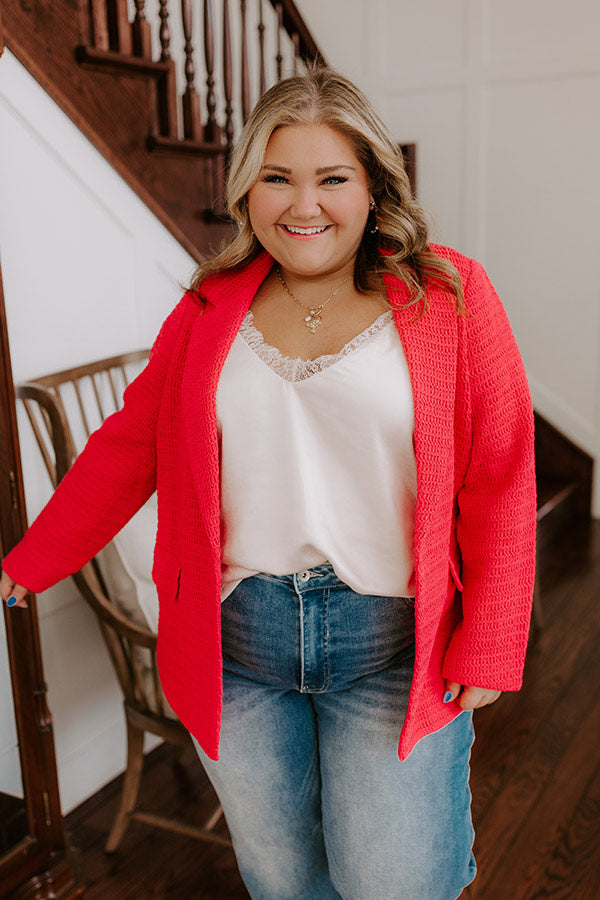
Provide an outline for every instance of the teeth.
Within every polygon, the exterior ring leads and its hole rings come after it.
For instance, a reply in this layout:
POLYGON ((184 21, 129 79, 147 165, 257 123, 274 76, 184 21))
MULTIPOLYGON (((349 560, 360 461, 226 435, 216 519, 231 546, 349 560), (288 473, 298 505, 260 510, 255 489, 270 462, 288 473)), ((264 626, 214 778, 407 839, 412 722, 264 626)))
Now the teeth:
POLYGON ((285 227, 288 232, 299 234, 304 234, 308 235, 317 233, 321 233, 326 230, 330 226, 326 226, 303 228, 295 227, 286 225, 285 227))

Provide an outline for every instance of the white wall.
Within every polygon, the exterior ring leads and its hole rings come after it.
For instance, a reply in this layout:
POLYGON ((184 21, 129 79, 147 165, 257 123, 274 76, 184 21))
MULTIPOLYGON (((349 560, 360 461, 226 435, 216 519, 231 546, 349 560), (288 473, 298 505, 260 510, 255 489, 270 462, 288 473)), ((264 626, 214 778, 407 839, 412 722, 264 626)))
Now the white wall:
MULTIPOLYGON (((600 464, 600 279, 597 272, 600 241, 600 57, 597 50, 600 33, 600 4, 595 0, 363 0, 296 0, 329 62, 357 82, 367 93, 399 141, 417 141, 418 196, 431 214, 434 236, 484 263, 506 306, 526 364, 536 408, 600 464)), ((593 511, 600 517, 600 479, 596 476, 593 511)))
MULTIPOLYGON (((15 382, 79 363, 150 345, 162 322, 182 293, 178 282, 185 283, 194 269, 193 261, 7 50, 0 61, 0 251, 15 382)), ((39 596, 41 638, 50 707, 53 715, 62 803, 66 812, 101 787, 125 766, 123 714, 120 695, 95 619, 69 580, 39 596)), ((30 521, 50 496, 50 486, 24 417, 20 425, 28 514, 30 521)))

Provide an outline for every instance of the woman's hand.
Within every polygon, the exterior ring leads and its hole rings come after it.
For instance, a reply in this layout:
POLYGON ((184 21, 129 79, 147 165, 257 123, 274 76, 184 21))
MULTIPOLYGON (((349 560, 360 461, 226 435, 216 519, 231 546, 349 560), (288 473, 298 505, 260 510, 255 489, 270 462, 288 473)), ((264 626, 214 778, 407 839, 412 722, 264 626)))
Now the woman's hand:
POLYGON ((27 588, 18 585, 10 578, 6 572, 2 572, 0 580, 0 595, 2 599, 9 607, 17 606, 26 609, 28 605, 24 599, 28 592, 27 588))
POLYGON ((454 701, 464 710, 471 710, 488 705, 496 701, 502 692, 471 686, 464 686, 457 683, 446 681, 446 692, 443 699, 447 703, 454 701))

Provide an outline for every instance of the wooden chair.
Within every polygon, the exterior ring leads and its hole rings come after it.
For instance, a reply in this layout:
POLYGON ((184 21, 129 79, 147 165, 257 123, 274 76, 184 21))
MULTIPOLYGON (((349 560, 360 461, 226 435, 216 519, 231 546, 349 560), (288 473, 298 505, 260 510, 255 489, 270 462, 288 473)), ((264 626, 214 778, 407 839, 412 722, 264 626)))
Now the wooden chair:
MULTIPOLYGON (((230 842, 212 831, 222 815, 221 806, 217 807, 202 828, 138 809, 137 802, 143 766, 144 733, 149 732, 181 748, 193 746, 188 732, 168 708, 161 689, 156 659, 156 635, 148 628, 129 617, 119 608, 118 597, 110 596, 96 558, 81 570, 72 576, 81 594, 95 613, 118 680, 122 690, 127 734, 127 761, 120 804, 105 847, 107 853, 116 851, 131 820, 135 819, 182 834, 228 846, 230 842)), ((142 369, 149 351, 143 350, 105 359, 42 377, 16 387, 17 398, 22 399, 54 489, 64 476, 92 431, 111 413, 120 407, 122 394, 131 377, 142 369)))

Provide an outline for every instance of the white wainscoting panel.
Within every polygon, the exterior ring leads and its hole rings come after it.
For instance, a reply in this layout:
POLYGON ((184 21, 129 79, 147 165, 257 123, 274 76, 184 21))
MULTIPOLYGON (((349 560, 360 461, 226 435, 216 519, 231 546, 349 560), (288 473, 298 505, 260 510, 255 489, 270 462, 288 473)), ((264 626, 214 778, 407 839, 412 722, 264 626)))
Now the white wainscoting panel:
MULTIPOLYGON (((600 238, 600 115, 600 4, 595 0, 432 0, 416 3, 406 0, 297 0, 328 59, 365 90, 399 142, 417 141, 418 195, 434 221, 433 236, 480 260, 488 269, 506 306, 527 367, 536 408, 600 464, 600 290, 596 271, 600 238), (354 58, 347 51, 359 36, 362 51, 354 58), (329 25, 342 17, 348 25, 342 29, 329 25)), ((595 477, 594 514, 600 517, 600 477, 595 477)))

